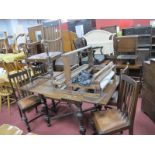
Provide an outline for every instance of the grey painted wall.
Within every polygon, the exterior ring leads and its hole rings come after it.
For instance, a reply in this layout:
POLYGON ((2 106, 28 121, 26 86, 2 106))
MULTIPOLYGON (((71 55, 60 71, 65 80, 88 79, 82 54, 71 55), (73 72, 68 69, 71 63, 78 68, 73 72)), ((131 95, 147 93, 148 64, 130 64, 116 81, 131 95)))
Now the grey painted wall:
POLYGON ((22 26, 25 33, 28 33, 28 29, 27 28, 31 26, 37 25, 37 20, 33 19, 0 19, 0 32, 5 31, 10 35, 14 34, 14 32, 15 34, 19 25, 22 26))

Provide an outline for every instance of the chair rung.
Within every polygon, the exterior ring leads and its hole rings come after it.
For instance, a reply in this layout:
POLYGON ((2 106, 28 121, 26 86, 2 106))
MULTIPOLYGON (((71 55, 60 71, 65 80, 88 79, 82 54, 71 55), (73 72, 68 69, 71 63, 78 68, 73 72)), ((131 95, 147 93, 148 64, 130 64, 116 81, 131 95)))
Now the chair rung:
POLYGON ((32 119, 27 122, 30 123, 36 119, 44 115, 45 114, 41 114, 32 119))

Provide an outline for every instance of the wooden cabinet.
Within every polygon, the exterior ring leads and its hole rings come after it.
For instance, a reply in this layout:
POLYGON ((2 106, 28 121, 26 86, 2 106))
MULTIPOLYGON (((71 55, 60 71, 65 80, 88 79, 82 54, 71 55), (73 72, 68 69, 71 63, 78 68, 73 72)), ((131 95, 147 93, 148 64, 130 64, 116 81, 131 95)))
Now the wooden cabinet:
POLYGON ((155 27, 148 26, 144 27, 146 26, 141 26, 139 27, 134 27, 130 28, 122 29, 122 32, 123 36, 134 35, 138 35, 138 45, 137 45, 139 52, 141 49, 142 53, 144 50, 146 54, 147 55, 146 58, 147 58, 149 54, 151 58, 155 58, 155 27), (147 54, 146 52, 147 50, 148 52, 147 54))
POLYGON ((143 112, 147 114, 151 120, 152 119, 155 123, 155 81, 154 83, 155 75, 155 69, 154 71, 155 65, 155 60, 149 60, 151 61, 147 61, 144 63, 143 78, 142 95, 142 107, 141 107, 143 112))
POLYGON ((151 57, 155 57, 155 27, 152 27, 152 33, 151 44, 152 42, 151 51, 151 57))
MULTIPOLYGON (((142 61, 139 56, 140 54, 141 56, 141 52, 137 52, 137 46, 138 36, 136 35, 132 35, 134 36, 128 36, 116 37, 114 41, 115 42, 115 46, 116 63, 116 67, 118 74, 120 71, 120 69, 122 69, 126 67, 128 64, 129 68, 129 75, 139 79, 141 77, 142 61)), ((142 58, 143 60, 143 57, 142 58)))
POLYGON ((123 29, 122 28, 122 32, 123 36, 130 35, 146 35, 151 34, 152 28, 151 26, 136 26, 138 27, 134 27, 123 29))
POLYGON ((130 64, 128 65, 133 65, 137 64, 137 62, 138 58, 136 54, 137 46, 137 36, 125 36, 121 37, 116 37, 115 42, 115 51, 117 59, 117 65, 125 65, 130 64))

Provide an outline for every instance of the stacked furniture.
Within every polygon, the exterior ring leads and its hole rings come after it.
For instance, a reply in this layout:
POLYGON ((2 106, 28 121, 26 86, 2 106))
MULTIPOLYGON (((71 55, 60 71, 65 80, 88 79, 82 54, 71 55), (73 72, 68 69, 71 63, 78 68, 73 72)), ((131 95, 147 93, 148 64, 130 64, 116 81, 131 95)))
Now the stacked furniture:
POLYGON ((132 76, 140 77, 141 71, 142 62, 138 60, 140 59, 139 58, 137 54, 137 46, 138 36, 136 35, 132 35, 134 36, 128 36, 116 37, 114 42, 116 61, 116 68, 118 72, 122 69, 126 67, 126 65, 129 65, 129 75, 132 76))
POLYGON ((155 60, 153 59, 149 61, 146 61, 144 64, 143 79, 142 96, 142 111, 145 113, 155 122, 155 94, 154 96, 155 89, 155 85, 154 81, 155 77, 155 70, 154 72, 155 64, 155 60))
MULTIPOLYGON (((45 27, 44 30, 43 29, 43 25, 35 25, 37 26, 29 27, 28 29, 29 35, 29 39, 30 41, 29 46, 33 54, 37 54, 42 52, 41 44, 41 40, 43 39, 50 40, 55 40, 55 38, 58 43, 58 38, 62 43, 62 51, 67 52, 75 49, 73 43, 73 41, 77 38, 76 33, 69 31, 60 30, 62 31, 56 31, 56 35, 53 36, 53 34, 54 28, 51 26, 46 27, 44 26, 45 27), (45 29, 46 33, 45 31, 43 35, 43 32, 45 29)), ((55 26, 56 29, 60 29, 62 28, 58 28, 55 26)), ((56 44, 58 44, 57 42, 56 44)), ((52 49, 51 47, 50 49, 52 49)))
POLYGON ((152 37, 152 27, 150 26, 136 26, 138 27, 133 27, 125 29, 122 29, 122 32, 123 36, 137 35, 138 36, 137 45, 137 53, 139 56, 139 58, 142 62, 149 59, 152 55, 152 39, 151 41, 152 37))

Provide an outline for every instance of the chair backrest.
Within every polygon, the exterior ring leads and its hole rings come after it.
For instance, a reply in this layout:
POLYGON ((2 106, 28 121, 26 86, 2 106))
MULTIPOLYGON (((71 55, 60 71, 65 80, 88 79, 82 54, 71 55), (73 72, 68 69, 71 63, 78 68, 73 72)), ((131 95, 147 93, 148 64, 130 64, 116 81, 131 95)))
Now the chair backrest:
POLYGON ((74 42, 75 49, 81 48, 87 46, 87 42, 85 38, 83 37, 79 38, 77 38, 74 42))
POLYGON ((127 117, 130 123, 130 125, 133 125, 134 120, 135 116, 137 102, 139 89, 139 83, 134 80, 130 77, 124 74, 122 74, 121 77, 120 85, 119 89, 118 102, 118 107, 123 114, 125 118, 126 117, 127 117))
POLYGON ((15 71, 16 69, 15 63, 13 62, 8 62, 8 63, 3 61, 3 67, 6 71, 8 73, 12 71, 15 71))
POLYGON ((60 24, 61 24, 59 20, 57 23, 58 24, 56 24, 49 26, 43 26, 42 29, 42 37, 43 41, 47 43, 48 45, 48 51, 63 51, 63 46, 61 30, 60 24))
POLYGON ((30 94, 27 93, 29 92, 27 91, 23 91, 19 88, 26 84, 30 82, 31 78, 30 73, 28 70, 23 70, 23 71, 16 73, 8 75, 8 76, 10 83, 11 86, 13 90, 15 96, 17 100, 22 98, 30 94))
POLYGON ((30 42, 34 42, 41 41, 42 37, 41 32, 43 25, 41 24, 37 25, 31 27, 28 27, 28 31, 30 42))

